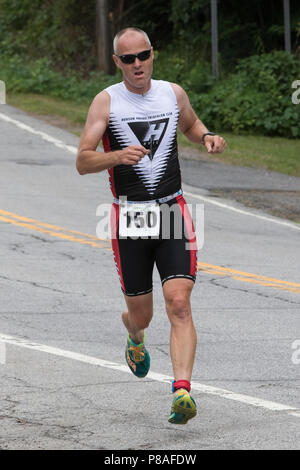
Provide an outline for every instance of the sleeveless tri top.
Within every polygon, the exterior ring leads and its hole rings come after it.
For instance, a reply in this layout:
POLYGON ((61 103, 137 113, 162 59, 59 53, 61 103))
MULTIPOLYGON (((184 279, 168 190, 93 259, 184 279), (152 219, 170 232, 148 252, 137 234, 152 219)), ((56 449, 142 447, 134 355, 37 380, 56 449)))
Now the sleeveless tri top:
POLYGON ((111 98, 109 123, 102 140, 105 152, 119 150, 132 145, 142 145, 151 151, 149 155, 145 155, 137 165, 118 165, 108 170, 110 177, 110 184, 112 192, 115 197, 126 196, 128 200, 137 201, 157 199, 173 194, 181 188, 181 177, 178 157, 177 138, 176 133, 179 114, 176 96, 170 83, 165 81, 151 80, 151 89, 143 95, 133 93, 128 90, 123 82, 111 86, 105 89, 111 98))

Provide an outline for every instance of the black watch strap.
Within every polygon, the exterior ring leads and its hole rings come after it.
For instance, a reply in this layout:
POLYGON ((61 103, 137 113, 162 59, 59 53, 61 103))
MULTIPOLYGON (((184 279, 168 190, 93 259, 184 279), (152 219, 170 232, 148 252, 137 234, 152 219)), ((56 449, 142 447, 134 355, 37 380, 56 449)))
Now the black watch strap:
POLYGON ((208 133, 204 133, 202 136, 201 140, 201 144, 205 145, 205 136, 209 135, 214 136, 215 134, 211 132, 206 132, 208 133))

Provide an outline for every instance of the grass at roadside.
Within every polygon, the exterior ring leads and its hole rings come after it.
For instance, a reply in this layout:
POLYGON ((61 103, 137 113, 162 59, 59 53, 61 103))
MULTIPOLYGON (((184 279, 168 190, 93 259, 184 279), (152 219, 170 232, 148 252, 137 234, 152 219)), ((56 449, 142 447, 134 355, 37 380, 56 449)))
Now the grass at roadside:
MULTIPOLYGON (((225 133, 220 134, 225 138, 227 145, 226 151, 217 157, 218 160, 235 165, 259 168, 278 172, 300 177, 300 140, 287 139, 279 137, 270 137, 247 135, 238 135, 225 133)), ((181 133, 179 136, 179 143, 183 146, 200 147, 195 144, 190 143, 181 133)))
POLYGON ((19 93, 8 93, 6 98, 7 104, 14 106, 22 110, 40 117, 44 117, 47 121, 65 128, 70 131, 78 135, 83 127, 86 119, 89 104, 76 103, 76 102, 64 100, 43 95, 19 93))
MULTIPOLYGON (((277 137, 270 137, 247 135, 238 135, 226 133, 221 133, 227 143, 227 148, 223 155, 218 155, 218 159, 225 162, 236 165, 262 168, 300 177, 300 140, 277 137)), ((53 124, 64 128, 79 136, 84 124, 89 106, 89 103, 83 104, 54 98, 47 96, 35 94, 8 93, 7 98, 7 103, 16 107, 45 119, 53 124)), ((188 147, 199 148, 196 144, 192 144, 181 134, 179 134, 179 145, 188 147)))

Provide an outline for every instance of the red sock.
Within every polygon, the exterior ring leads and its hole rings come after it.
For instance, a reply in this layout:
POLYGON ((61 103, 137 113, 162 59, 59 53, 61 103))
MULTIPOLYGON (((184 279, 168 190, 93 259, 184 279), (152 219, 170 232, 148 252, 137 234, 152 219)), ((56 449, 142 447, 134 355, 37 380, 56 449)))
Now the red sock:
POLYGON ((176 380, 172 381, 172 392, 174 392, 179 389, 182 388, 186 389, 189 393, 191 389, 191 385, 189 381, 185 380, 179 380, 175 381, 176 380))

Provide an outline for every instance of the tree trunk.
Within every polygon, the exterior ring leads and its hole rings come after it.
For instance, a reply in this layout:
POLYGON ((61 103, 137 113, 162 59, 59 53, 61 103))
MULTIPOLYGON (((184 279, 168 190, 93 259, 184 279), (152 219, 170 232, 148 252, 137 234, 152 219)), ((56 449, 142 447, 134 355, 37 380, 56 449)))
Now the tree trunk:
POLYGON ((283 0, 284 18, 284 22, 285 36, 284 40, 285 46, 285 51, 291 53, 291 36, 290 17, 290 1, 288 0, 283 0))
POLYGON ((96 0, 97 28, 97 46, 98 66, 99 70, 103 71, 107 74, 113 75, 115 71, 115 66, 112 57, 113 51, 111 26, 110 17, 109 19, 108 0, 96 0))
POLYGON ((212 73, 215 79, 218 79, 219 74, 218 59, 218 28, 217 7, 217 0, 211 0, 211 29, 212 51, 212 73))

